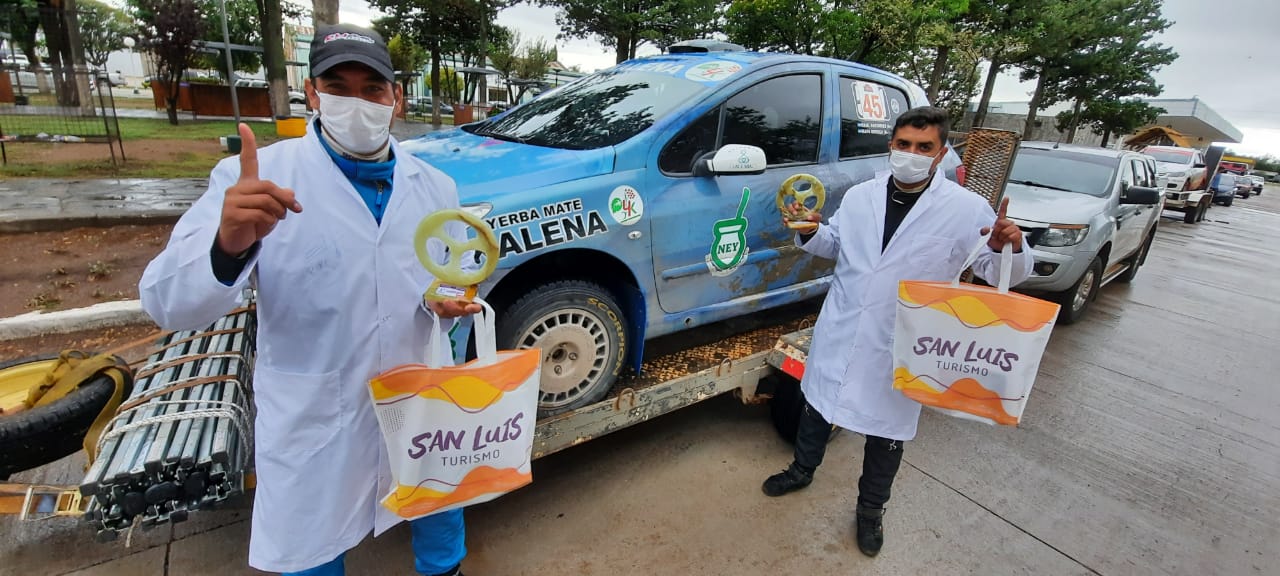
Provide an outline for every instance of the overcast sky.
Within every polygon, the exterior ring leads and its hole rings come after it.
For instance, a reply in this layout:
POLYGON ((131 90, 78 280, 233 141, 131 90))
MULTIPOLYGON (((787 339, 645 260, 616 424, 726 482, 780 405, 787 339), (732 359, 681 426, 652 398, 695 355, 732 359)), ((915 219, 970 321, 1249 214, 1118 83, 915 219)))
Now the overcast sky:
MULTIPOLYGON (((1274 95, 1280 92, 1280 46, 1274 41, 1280 21, 1280 0, 1165 0, 1164 15, 1175 24, 1156 40, 1174 48, 1180 57, 1155 75, 1164 88, 1163 98, 1185 98, 1198 97, 1244 133, 1244 143, 1231 146, 1242 152, 1280 156, 1280 105, 1274 95)), ((522 4, 502 11, 498 19, 500 24, 520 31, 525 39, 544 38, 557 44, 561 62, 567 66, 578 65, 588 72, 614 65, 614 53, 591 40, 556 40, 559 29, 555 22, 555 10, 522 4)), ((380 14, 370 10, 365 0, 341 0, 340 21, 366 25, 380 14)), ((1033 85, 1021 85, 1010 75, 997 83, 994 99, 998 101, 1027 101, 1033 85)), ((644 46, 641 55, 658 53, 656 47, 644 46)))

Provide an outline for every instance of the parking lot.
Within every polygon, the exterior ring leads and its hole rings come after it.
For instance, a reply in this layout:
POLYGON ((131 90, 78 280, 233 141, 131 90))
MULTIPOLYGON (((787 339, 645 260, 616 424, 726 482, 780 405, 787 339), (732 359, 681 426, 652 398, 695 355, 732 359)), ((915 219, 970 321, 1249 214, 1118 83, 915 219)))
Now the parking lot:
MULTIPOLYGON (((1263 195, 1212 209, 1205 224, 1187 225, 1172 211, 1162 222, 1148 260, 1133 285, 1109 284, 1082 322, 1056 329, 1021 427, 990 428, 925 411, 918 440, 909 443, 886 519, 886 547, 874 561, 860 555, 853 541, 852 510, 861 455, 861 437, 845 432, 834 441, 812 487, 778 500, 762 496, 759 483, 788 463, 791 449, 774 435, 765 407, 746 407, 725 396, 537 461, 534 484, 497 501, 470 509, 468 574, 970 574, 1239 575, 1280 573, 1280 358, 1275 351, 1280 343, 1280 187, 1269 185, 1263 195)), ((244 508, 203 513, 191 522, 135 534, 132 542, 96 543, 88 530, 69 518, 20 525, 9 516, 0 521, 0 574, 145 575, 247 574, 248 510, 244 508)), ((412 574, 407 530, 404 525, 348 554, 348 574, 412 574)), ((73 458, 14 478, 19 481, 76 483, 82 462, 73 458)))

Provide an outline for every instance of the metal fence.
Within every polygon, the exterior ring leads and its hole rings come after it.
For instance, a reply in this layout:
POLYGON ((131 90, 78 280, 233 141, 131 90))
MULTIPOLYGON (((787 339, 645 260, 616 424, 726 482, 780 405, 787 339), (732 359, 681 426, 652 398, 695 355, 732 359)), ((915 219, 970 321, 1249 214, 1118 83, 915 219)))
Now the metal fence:
POLYGON ((0 33, 0 116, 0 157, 8 164, 8 146, 26 143, 106 143, 113 164, 122 163, 125 158, 114 99, 110 89, 114 79, 103 71, 74 63, 82 58, 71 57, 66 47, 81 45, 72 32, 81 21, 77 16, 44 4, 37 8, 0 6, 0 33), (44 47, 33 49, 21 39, 31 37, 35 25, 45 38, 44 47))

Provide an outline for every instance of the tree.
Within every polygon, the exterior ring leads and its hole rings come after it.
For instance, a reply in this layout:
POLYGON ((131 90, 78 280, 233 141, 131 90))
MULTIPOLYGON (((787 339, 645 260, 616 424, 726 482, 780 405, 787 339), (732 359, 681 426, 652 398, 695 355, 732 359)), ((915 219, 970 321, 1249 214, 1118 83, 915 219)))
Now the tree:
POLYGON ((971 0, 967 21, 974 32, 976 43, 987 63, 985 80, 972 124, 974 126, 983 126, 997 77, 1011 66, 1016 66, 1026 57, 1028 41, 1039 34, 1043 24, 1040 18, 1042 14, 1041 8, 1045 2, 1051 2, 1057 0, 971 0))
POLYGON ((80 72, 85 71, 84 51, 81 40, 77 9, 75 0, 37 0, 40 27, 43 32, 55 83, 54 89, 59 106, 81 106, 86 113, 92 113, 92 103, 89 93, 88 75, 80 72))
POLYGON ((322 25, 328 24, 330 25, 338 23, 338 10, 339 4, 338 0, 313 0, 312 4, 313 6, 313 27, 317 28, 322 25))
MULTIPOLYGON (((405 37, 403 33, 393 35, 387 42, 388 49, 391 58, 392 66, 395 71, 413 72, 421 70, 429 57, 426 51, 411 40, 405 37)), ((406 96, 409 92, 409 83, 410 77, 406 76, 401 78, 402 90, 406 96)))
POLYGON ((667 46, 675 41, 708 35, 715 30, 718 17, 717 8, 720 3, 716 0, 537 0, 541 6, 553 6, 558 9, 556 20, 561 29, 560 38, 596 38, 605 46, 614 48, 618 64, 634 57, 638 47, 646 42, 667 46))
MULTIPOLYGON (((1162 108, 1154 107, 1140 100, 1093 100, 1081 111, 1074 110, 1061 112, 1057 116, 1056 128, 1061 131, 1073 131, 1076 126, 1083 125, 1090 127, 1094 132, 1103 136, 1101 146, 1106 147, 1112 135, 1133 134, 1137 129, 1154 123, 1160 114, 1166 111, 1162 108)), ((1071 132, 1069 141, 1075 137, 1071 132)))
POLYGON ((80 21, 86 62, 96 69, 100 69, 104 67, 111 53, 124 48, 124 38, 133 31, 133 24, 123 11, 94 0, 80 0, 80 21))
MULTIPOLYGON (((441 88, 440 83, 441 57, 446 53, 456 53, 461 46, 479 37, 480 22, 484 16, 482 3, 474 0, 371 0, 370 5, 385 12, 389 16, 378 21, 380 33, 403 33, 429 51, 431 63, 430 83, 432 95, 439 94, 441 88)), ((441 98, 433 98, 432 124, 439 126, 442 122, 439 105, 441 98)))
MULTIPOLYGON (((255 0, 225 0, 225 5, 229 37, 232 44, 255 46, 260 45, 262 41, 260 31, 262 27, 255 0)), ((219 49, 215 52, 199 54, 193 63, 193 67, 212 69, 216 69, 225 81, 232 83, 235 77, 234 72, 256 72, 262 65, 262 53, 240 50, 232 50, 232 63, 235 71, 227 70, 227 61, 224 49, 219 49)), ((203 22, 201 40, 208 42, 222 43, 222 0, 196 0, 202 3, 203 22)))
MULTIPOLYGON (((1073 118, 1079 118, 1081 110, 1092 100, 1117 101, 1130 95, 1158 96, 1163 89, 1154 81, 1153 72, 1178 57, 1171 49, 1150 41, 1154 35, 1168 28, 1170 23, 1161 16, 1161 0, 1076 0, 1068 3, 1051 5, 1042 34, 1029 42, 1029 57, 1021 75, 1023 80, 1037 79, 1024 130, 1024 137, 1029 137, 1038 111, 1058 102, 1074 101, 1073 118)), ((1068 130, 1068 136, 1074 137, 1075 123, 1068 130)))
POLYGON ((185 70, 190 67, 196 56, 194 42, 204 36, 205 17, 203 3, 197 0, 130 0, 136 20, 139 24, 138 34, 142 48, 153 57, 157 78, 152 84, 162 84, 166 89, 166 106, 170 124, 178 125, 177 105, 180 80, 185 70))
POLYGON ((548 71, 550 63, 556 59, 557 52, 554 45, 550 45, 543 39, 539 39, 526 45, 523 52, 516 65, 516 75, 526 82, 521 84, 520 89, 514 101, 520 102, 532 82, 541 82, 548 71))
POLYGON ((509 35, 491 45, 489 56, 494 68, 499 74, 507 88, 507 104, 512 103, 514 96, 512 92, 511 80, 516 77, 522 41, 519 31, 511 31, 509 35))

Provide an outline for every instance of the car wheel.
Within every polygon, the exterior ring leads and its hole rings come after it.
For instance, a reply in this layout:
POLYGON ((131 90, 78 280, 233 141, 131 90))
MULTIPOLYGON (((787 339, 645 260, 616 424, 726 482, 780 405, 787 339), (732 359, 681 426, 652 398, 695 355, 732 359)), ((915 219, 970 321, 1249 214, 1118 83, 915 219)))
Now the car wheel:
MULTIPOLYGON (((84 438, 93 422, 114 394, 115 382, 107 375, 100 372, 82 381, 77 388, 60 399, 45 405, 0 416, 0 477, 37 467, 57 460, 74 453, 82 448, 84 438)), ((28 388, 32 377, 40 378, 57 362, 58 356, 44 356, 17 360, 0 364, 0 395, 24 391, 28 388)), ((125 384, 125 395, 132 387, 131 373, 125 384)))
POLYGON ((1144 264, 1154 239, 1156 231, 1154 226, 1140 248, 1130 259, 1128 263, 1128 269, 1116 279, 1124 283, 1130 283, 1136 278, 1139 268, 1144 264))
POLYGON ((1234 199, 1234 195, 1226 199, 1222 204, 1222 205, 1226 207, 1230 207, 1233 203, 1234 199))
POLYGON ((1184 207, 1183 211, 1184 213, 1184 223, 1189 224, 1193 224, 1197 222, 1202 211, 1202 206, 1199 204, 1193 207, 1184 207))
POLYGON ((497 332, 499 349, 541 348, 542 352, 541 390, 539 397, 539 416, 548 416, 568 411, 597 402, 606 396, 621 372, 625 359, 629 333, 627 320, 612 294, 601 286, 592 282, 573 280, 546 284, 529 292, 499 314, 497 332))
POLYGON ((1082 317, 1096 296, 1100 286, 1103 271, 1101 261, 1096 259, 1091 262, 1089 266, 1072 288, 1058 294, 1056 299, 1061 306, 1057 322, 1064 325, 1074 323, 1082 317))

